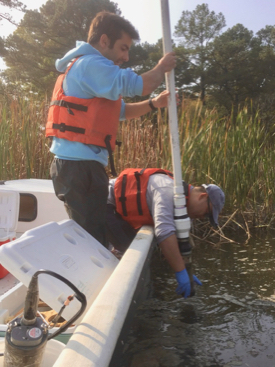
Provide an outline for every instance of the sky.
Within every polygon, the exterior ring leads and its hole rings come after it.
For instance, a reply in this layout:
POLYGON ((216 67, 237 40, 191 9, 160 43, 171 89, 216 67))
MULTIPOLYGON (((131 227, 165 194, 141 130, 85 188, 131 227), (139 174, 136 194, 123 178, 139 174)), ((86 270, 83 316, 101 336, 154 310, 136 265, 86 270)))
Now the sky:
MULTIPOLYGON (((275 25, 275 0, 232 0, 228 1, 224 0, 169 0, 170 24, 171 35, 174 31, 174 28, 181 16, 183 10, 193 11, 198 4, 207 3, 210 11, 217 13, 222 13, 225 17, 227 27, 222 30, 224 31, 240 22, 247 28, 255 33, 267 25, 275 25)), ((139 32, 142 42, 156 43, 162 36, 161 5, 161 0, 112 0, 118 4, 123 16, 131 22, 139 32)), ((5 21, 0 22, 0 36, 6 36, 14 31, 16 27, 10 25, 5 21)), ((20 0, 27 5, 28 9, 37 9, 48 0, 20 0)), ((14 13, 14 18, 20 19, 16 13, 14 13)), ((3 9, 0 5, 0 13, 3 9)), ((77 6, 78 0, 75 0, 77 6)))

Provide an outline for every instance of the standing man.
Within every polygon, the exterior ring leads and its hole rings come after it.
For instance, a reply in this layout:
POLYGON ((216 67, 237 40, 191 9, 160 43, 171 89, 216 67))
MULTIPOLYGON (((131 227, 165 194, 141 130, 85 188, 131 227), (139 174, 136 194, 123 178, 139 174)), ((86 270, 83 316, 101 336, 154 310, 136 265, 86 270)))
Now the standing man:
MULTIPOLYGON (((178 286, 176 291, 179 295, 184 293, 184 297, 188 297, 191 291, 191 287, 189 277, 185 267, 184 261, 180 253, 176 233, 176 228, 174 220, 174 185, 172 174, 166 170, 155 168, 139 169, 141 168, 130 168, 121 172, 118 178, 110 180, 109 185, 109 190, 107 216, 107 227, 108 239, 115 249, 124 252, 134 238, 139 228, 143 225, 153 225, 157 242, 164 256, 175 273, 178 286)), ((184 190, 186 199, 188 216, 192 219, 208 216, 212 226, 218 226, 218 217, 224 205, 225 199, 225 195, 219 186, 213 184, 198 186, 192 186, 184 183, 184 190)), ((194 275, 194 281, 201 286, 201 283, 194 275)))
POLYGON ((115 14, 107 12, 101 12, 96 15, 91 24, 88 36, 88 42, 77 42, 76 47, 68 52, 63 58, 56 61, 56 69, 64 74, 59 76, 54 89, 46 129, 46 135, 53 137, 51 152, 55 155, 50 171, 56 195, 64 204, 70 218, 74 220, 105 246, 107 246, 105 229, 106 209, 108 190, 108 178, 105 171, 108 161, 108 153, 114 149, 119 120, 135 118, 147 113, 152 109, 166 106, 168 92, 164 92, 152 100, 148 100, 137 103, 124 103, 121 97, 145 96, 151 93, 160 85, 164 78, 165 73, 173 69, 176 64, 176 58, 173 52, 166 54, 153 69, 139 76, 129 68, 121 70, 120 65, 129 60, 129 50, 133 40, 139 40, 138 33, 130 22, 115 14))

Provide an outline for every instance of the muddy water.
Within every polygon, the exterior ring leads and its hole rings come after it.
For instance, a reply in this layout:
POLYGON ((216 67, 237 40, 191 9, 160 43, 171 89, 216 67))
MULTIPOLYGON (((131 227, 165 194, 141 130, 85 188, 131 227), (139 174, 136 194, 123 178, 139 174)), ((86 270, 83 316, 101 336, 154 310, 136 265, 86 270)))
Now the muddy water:
POLYGON ((176 282, 170 269, 158 253, 154 254, 152 262, 152 283, 153 287, 152 296, 141 305, 137 312, 128 338, 125 345, 125 350, 121 367, 232 367, 239 366, 262 367, 275 367, 275 235, 264 238, 261 234, 252 238, 248 245, 238 245, 226 244, 215 249, 212 245, 200 244, 193 252, 193 258, 194 272, 203 283, 203 287, 196 287, 196 297, 185 300, 175 294, 176 282))

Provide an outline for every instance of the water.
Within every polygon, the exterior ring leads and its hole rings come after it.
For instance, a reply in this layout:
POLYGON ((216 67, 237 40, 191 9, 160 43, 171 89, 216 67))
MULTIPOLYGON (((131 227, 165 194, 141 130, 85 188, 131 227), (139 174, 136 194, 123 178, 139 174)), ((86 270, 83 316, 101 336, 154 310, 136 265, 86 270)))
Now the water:
POLYGON ((274 266, 275 256, 275 238, 270 237, 264 239, 255 237, 246 245, 225 244, 215 249, 212 245, 202 244, 198 245, 193 252, 193 260, 194 272, 203 283, 203 287, 196 287, 196 297, 185 300, 175 294, 176 282, 173 273, 162 258, 155 252, 152 262, 152 274, 153 290, 152 297, 144 302, 137 311, 126 343, 121 367, 234 367, 238 366, 261 367, 275 367, 275 270, 274 266))

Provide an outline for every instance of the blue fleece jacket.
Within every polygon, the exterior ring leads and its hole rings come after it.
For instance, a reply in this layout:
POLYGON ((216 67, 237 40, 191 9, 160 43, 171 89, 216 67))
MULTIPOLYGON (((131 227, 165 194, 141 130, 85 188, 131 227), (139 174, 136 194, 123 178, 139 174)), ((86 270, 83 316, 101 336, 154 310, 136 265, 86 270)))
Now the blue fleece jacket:
MULTIPOLYGON (((110 60, 104 57, 101 53, 86 42, 77 41, 75 48, 71 50, 61 59, 56 59, 56 69, 61 72, 65 72, 69 62, 76 57, 81 56, 72 67, 63 83, 63 87, 65 95, 81 98, 86 98, 101 97, 112 100, 116 100, 121 96, 128 97, 132 97, 136 95, 142 95, 143 85, 142 77, 133 72, 130 68, 122 69, 110 60)), ((72 160, 95 160, 106 166, 108 163, 108 153, 106 149, 98 146, 84 144, 54 137, 51 148, 51 152, 58 158, 72 160)), ((120 116, 120 120, 125 120, 125 103, 122 101, 120 116)))

